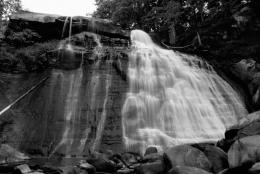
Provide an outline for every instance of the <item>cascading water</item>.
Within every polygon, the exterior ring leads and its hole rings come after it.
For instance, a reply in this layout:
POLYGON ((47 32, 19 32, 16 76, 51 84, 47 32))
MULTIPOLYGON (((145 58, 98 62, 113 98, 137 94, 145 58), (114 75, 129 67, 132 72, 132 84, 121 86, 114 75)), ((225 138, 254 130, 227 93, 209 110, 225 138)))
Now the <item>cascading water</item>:
MULTIPOLYGON (((89 59, 94 61, 92 68, 93 69, 90 80, 89 87, 86 92, 82 87, 84 82, 83 63, 83 59, 84 55, 82 52, 82 58, 80 67, 67 75, 66 73, 62 72, 62 86, 68 86, 66 100, 64 110, 64 121, 65 121, 63 134, 61 139, 59 143, 54 150, 51 155, 57 152, 64 154, 66 156, 73 154, 82 154, 85 150, 86 147, 95 150, 99 149, 101 142, 106 120, 107 115, 107 111, 106 107, 108 102, 108 96, 109 90, 111 83, 111 77, 110 73, 111 65, 112 64, 108 59, 107 64, 110 69, 105 72, 105 74, 100 74, 100 68, 102 60, 101 61, 103 47, 100 41, 100 37, 93 33, 85 33, 88 37, 92 38, 96 45, 93 49, 93 52, 89 59), (102 113, 97 112, 97 108, 101 105, 101 102, 96 100, 97 95, 99 87, 101 87, 102 79, 105 75, 105 93, 102 105, 102 113), (84 104, 89 106, 89 108, 86 113, 87 114, 82 114, 82 107, 81 102, 82 98, 80 95, 83 93, 90 97, 84 104), (93 117, 98 117, 94 119, 97 120, 93 122, 93 117), (82 124, 85 127, 79 128, 82 124), (95 125, 95 130, 93 130, 93 125, 95 125), (84 119, 84 123, 80 122, 84 119)), ((69 36, 69 43, 65 47, 67 53, 69 57, 74 57, 73 54, 74 50, 71 44, 71 36, 69 36)), ((71 33, 71 23, 70 26, 69 33, 71 33)), ((62 50, 64 43, 60 45, 62 50)))
POLYGON ((130 54, 130 59, 128 71, 130 83, 130 88, 125 101, 122 111, 122 122, 124 142, 128 150, 136 150, 138 146, 139 151, 143 152, 146 147, 150 145, 156 145, 164 148, 168 146, 189 143, 206 142, 218 140, 224 136, 224 132, 227 127, 236 123, 238 119, 246 113, 244 106, 237 94, 228 83, 218 76, 211 66, 205 62, 195 57, 163 49, 153 43, 148 34, 139 30, 135 30, 131 32, 132 50, 130 54))
POLYGON ((102 136, 104 129, 107 115, 107 111, 106 108, 108 100, 108 94, 111 83, 111 75, 109 74, 107 74, 106 81, 106 92, 104 101, 102 109, 103 109, 102 112, 100 120, 98 125, 96 134, 96 138, 93 145, 93 150, 95 150, 99 149, 99 148, 101 141, 102 136))
POLYGON ((80 117, 79 108, 79 101, 80 89, 82 82, 83 73, 82 66, 74 73, 70 74, 69 75, 66 80, 69 88, 65 103, 64 115, 65 121, 65 129, 63 133, 62 138, 58 146, 65 145, 66 147, 65 153, 68 154, 70 151, 74 140, 75 128, 75 122, 81 119, 77 118, 80 117))

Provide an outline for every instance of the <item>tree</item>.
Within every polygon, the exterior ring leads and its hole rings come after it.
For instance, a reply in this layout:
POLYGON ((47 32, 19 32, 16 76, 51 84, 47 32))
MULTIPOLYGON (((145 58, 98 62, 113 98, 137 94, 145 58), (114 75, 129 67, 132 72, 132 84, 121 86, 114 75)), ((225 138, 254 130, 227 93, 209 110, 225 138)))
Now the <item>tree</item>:
POLYGON ((98 17, 111 19, 115 23, 126 29, 142 29, 148 32, 153 32, 158 33, 162 39, 171 44, 181 43, 182 44, 189 44, 183 40, 192 42, 196 38, 200 38, 200 44, 203 43, 203 33, 216 33, 216 27, 221 32, 230 32, 227 30, 232 30, 233 22, 233 15, 244 6, 251 2, 257 4, 259 0, 96 0, 98 7, 95 16, 98 17))
POLYGON ((9 17, 8 16, 21 9, 21 1, 19 0, 0 0, 0 20, 3 21, 1 20, 5 20, 9 17))

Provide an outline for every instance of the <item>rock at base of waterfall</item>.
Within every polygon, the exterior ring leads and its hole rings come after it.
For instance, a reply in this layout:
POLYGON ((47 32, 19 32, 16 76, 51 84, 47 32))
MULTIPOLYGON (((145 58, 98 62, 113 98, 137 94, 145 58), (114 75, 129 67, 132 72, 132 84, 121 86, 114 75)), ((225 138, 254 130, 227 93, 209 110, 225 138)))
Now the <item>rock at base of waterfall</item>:
POLYGON ((187 145, 180 145, 168 149, 167 151, 166 149, 166 154, 169 159, 170 160, 173 167, 178 166, 185 166, 201 168, 202 169, 210 172, 212 167, 211 163, 203 152, 191 146, 187 145))
POLYGON ((148 147, 145 151, 144 156, 155 153, 158 153, 157 147, 152 146, 148 147))
POLYGON ((80 168, 86 171, 87 171, 88 174, 95 174, 96 172, 96 168, 90 164, 86 162, 82 161, 81 161, 79 165, 79 169, 80 168))
POLYGON ((105 154, 98 153, 94 153, 90 158, 86 160, 89 164, 95 167, 97 172, 103 172, 112 173, 116 172, 117 167, 114 161, 110 160, 105 154))
POLYGON ((167 173, 171 168, 172 167, 171 163, 165 153, 161 154, 155 153, 151 153, 153 154, 146 155, 142 160, 140 166, 139 165, 136 169, 137 173, 143 174, 147 174, 149 173, 156 174, 167 173))
POLYGON ((217 147, 212 145, 207 144, 205 145, 197 145, 196 148, 197 148, 203 152, 211 163, 212 165, 212 169, 214 173, 217 173, 229 167, 227 154, 221 149, 217 147))
POLYGON ((227 129, 225 133, 225 138, 218 142, 218 146, 227 152, 231 145, 238 139, 249 136, 259 135, 260 133, 260 111, 258 111, 247 115, 247 116, 239 120, 237 124, 227 129))
POLYGON ((27 164, 21 164, 23 165, 16 166, 15 169, 16 170, 23 174, 27 173, 31 173, 32 172, 30 168, 27 164))
POLYGON ((127 168, 123 169, 117 170, 117 174, 135 174, 135 173, 134 169, 130 169, 127 168))
POLYGON ((235 125, 228 129, 225 133, 225 138, 230 140, 239 138, 243 138, 243 137, 255 135, 260 134, 260 111, 259 111, 252 113, 243 118, 239 120, 238 124, 235 125))
POLYGON ((250 136, 239 139, 233 143, 231 147, 228 152, 228 158, 229 166, 232 167, 237 167, 243 165, 244 163, 251 162, 256 162, 260 161, 260 150, 259 145, 260 139, 260 135, 256 135, 254 136, 250 136))
POLYGON ((182 166, 177 166, 173 168, 166 174, 212 174, 202 169, 194 167, 182 166))
POLYGON ((25 163, 19 162, 21 163, 9 163, 1 165, 0 166, 0 173, 20 174, 61 174, 64 172, 60 169, 48 166, 36 165, 31 165, 30 162, 26 163, 25 163))
POLYGON ((162 174, 167 172, 167 169, 164 164, 163 161, 159 161, 161 160, 153 162, 141 164, 140 166, 135 169, 138 172, 136 173, 143 174, 162 174))
POLYGON ((237 167, 229 168, 225 169, 218 173, 219 174, 251 174, 249 171, 249 170, 253 165, 253 163, 251 162, 247 162, 242 165, 237 167))
POLYGON ((140 154, 136 153, 128 152, 126 152, 122 154, 122 158, 126 163, 130 165, 138 163, 141 159, 142 158, 140 154))
POLYGON ((89 173, 85 170, 75 166, 73 167, 66 172, 66 174, 87 174, 89 173))
POLYGON ((6 144, 2 144, 0 147, 0 163, 18 162, 21 161, 27 160, 30 158, 24 154, 20 152, 14 148, 6 144))
POLYGON ((260 162, 257 163, 256 163, 249 169, 249 173, 252 174, 259 174, 260 172, 260 162))

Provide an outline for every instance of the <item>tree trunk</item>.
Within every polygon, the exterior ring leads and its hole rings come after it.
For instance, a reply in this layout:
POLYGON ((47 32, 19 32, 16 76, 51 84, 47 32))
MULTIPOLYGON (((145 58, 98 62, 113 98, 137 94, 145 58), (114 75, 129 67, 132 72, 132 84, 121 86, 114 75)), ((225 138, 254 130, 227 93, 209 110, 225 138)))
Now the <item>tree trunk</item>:
POLYGON ((174 22, 171 26, 170 24, 169 31, 169 43, 173 45, 174 44, 176 43, 176 32, 174 22))

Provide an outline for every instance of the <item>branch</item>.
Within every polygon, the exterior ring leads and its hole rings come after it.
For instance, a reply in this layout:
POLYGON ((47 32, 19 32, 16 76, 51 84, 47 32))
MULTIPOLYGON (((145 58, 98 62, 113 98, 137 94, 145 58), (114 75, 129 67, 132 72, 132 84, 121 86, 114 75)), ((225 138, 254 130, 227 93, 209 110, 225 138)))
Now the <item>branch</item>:
POLYGON ((160 43, 169 49, 182 49, 193 46, 193 43, 185 46, 179 47, 173 47, 168 45, 163 42, 160 43))

